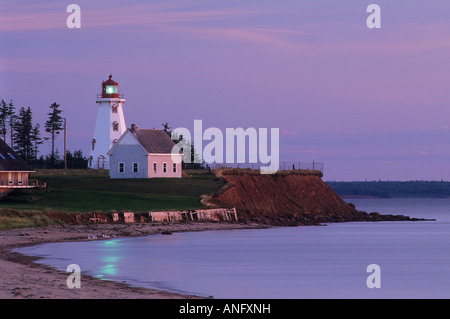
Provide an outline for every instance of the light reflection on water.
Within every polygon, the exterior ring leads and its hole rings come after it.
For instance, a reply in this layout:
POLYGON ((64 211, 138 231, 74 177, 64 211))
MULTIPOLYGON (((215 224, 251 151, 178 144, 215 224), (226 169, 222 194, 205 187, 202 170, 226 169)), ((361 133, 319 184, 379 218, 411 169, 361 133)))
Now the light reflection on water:
POLYGON ((365 199, 352 200, 359 209, 409 215, 415 217, 437 218, 437 222, 398 222, 330 224, 324 227, 297 227, 250 230, 216 231, 181 233, 134 238, 126 238, 76 243, 54 243, 20 249, 23 253, 46 257, 40 261, 63 270, 71 263, 79 264, 83 273, 106 279, 125 281, 131 284, 222 298, 450 298, 450 292, 450 199, 419 200, 413 199, 365 200, 365 199), (370 264, 378 264, 382 269, 382 289, 369 289, 366 285, 366 267, 370 264))

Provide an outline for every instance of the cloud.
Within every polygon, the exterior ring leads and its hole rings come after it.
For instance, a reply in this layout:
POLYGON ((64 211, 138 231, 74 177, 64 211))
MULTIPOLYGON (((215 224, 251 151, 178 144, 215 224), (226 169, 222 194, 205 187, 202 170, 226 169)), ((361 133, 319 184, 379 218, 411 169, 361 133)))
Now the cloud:
MULTIPOLYGON (((314 20, 285 23, 283 18, 292 19, 292 10, 297 7, 286 6, 276 7, 252 5, 244 2, 238 6, 234 4, 212 4, 206 1, 180 1, 124 4, 112 1, 87 2, 79 1, 81 9, 81 28, 95 30, 105 27, 113 27, 116 34, 121 32, 120 27, 134 26, 141 27, 143 32, 148 32, 148 27, 166 32, 215 41, 231 41, 256 45, 265 45, 269 48, 282 50, 304 56, 317 56, 350 54, 387 55, 399 55, 427 50, 450 49, 450 40, 447 35, 450 28, 449 22, 437 22, 431 21, 425 24, 417 25, 410 24, 405 27, 386 31, 382 29, 382 36, 375 36, 373 32, 353 23, 341 21, 324 21, 319 18, 320 24, 314 20), (267 18, 271 22, 261 23, 262 18, 267 18)), ((64 5, 39 1, 39 3, 25 6, 12 4, 0 6, 0 32, 56 30, 67 30, 66 20, 69 15, 64 5)))
POLYGON ((88 69, 84 61, 77 61, 69 58, 65 59, 56 59, 49 57, 44 57, 40 56, 39 59, 32 57, 10 58, 0 58, 0 72, 28 72, 26 73, 35 72, 51 73, 62 74, 67 74, 69 69, 71 74, 77 73, 82 74, 88 69))
MULTIPOLYGON (((88 28, 106 26, 155 26, 165 24, 172 24, 205 21, 216 21, 231 17, 238 17, 251 14, 258 14, 258 12, 249 10, 227 9, 199 9, 194 5, 203 2, 190 2, 187 4, 183 2, 134 4, 120 4, 109 1, 96 1, 95 4, 88 3, 84 4, 80 1, 82 28, 88 28)), ((13 5, 0 7, 0 31, 27 31, 58 29, 63 29, 67 28, 66 23, 67 17, 71 14, 66 12, 66 6, 60 4, 48 3, 47 4, 17 5, 13 5)))
POLYGON ((46 30, 67 28, 66 23, 67 16, 64 11, 58 12, 53 12, 49 12, 29 13, 21 13, 10 15, 4 12, 0 14, 0 32, 23 31, 33 31, 46 30))
POLYGON ((288 130, 284 129, 281 133, 281 136, 291 136, 299 134, 299 132, 295 130, 288 130))

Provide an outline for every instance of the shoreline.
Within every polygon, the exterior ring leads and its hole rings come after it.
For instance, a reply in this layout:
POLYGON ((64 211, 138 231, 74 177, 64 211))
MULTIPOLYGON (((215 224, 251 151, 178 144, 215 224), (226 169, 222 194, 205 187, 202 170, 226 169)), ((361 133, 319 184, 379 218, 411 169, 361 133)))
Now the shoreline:
POLYGON ((157 224, 149 223, 115 224, 108 223, 104 224, 71 225, 67 226, 49 226, 34 228, 18 228, 0 231, 0 280, 2 284, 0 290, 0 299, 14 299, 18 298, 29 299, 205 299, 206 297, 171 292, 157 289, 137 287, 121 282, 100 279, 81 274, 81 288, 69 289, 66 284, 67 277, 71 274, 35 262, 38 258, 24 255, 13 251, 14 249, 27 246, 32 246, 46 243, 92 241, 87 237, 91 234, 97 234, 97 240, 108 240, 102 236, 118 238, 147 236, 164 233, 216 230, 249 229, 256 229, 267 228, 271 226, 254 224, 250 225, 234 223, 192 222, 190 223, 167 223, 157 224))

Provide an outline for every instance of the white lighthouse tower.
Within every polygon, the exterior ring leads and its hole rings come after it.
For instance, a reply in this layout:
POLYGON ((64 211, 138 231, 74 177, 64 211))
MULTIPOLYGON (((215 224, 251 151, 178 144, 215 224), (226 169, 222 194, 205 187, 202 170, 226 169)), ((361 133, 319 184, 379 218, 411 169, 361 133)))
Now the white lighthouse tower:
POLYGON ((91 144, 91 150, 89 160, 89 168, 98 169, 109 169, 108 157, 107 153, 114 144, 124 132, 126 129, 126 125, 123 110, 123 104, 125 101, 123 94, 119 94, 119 88, 118 83, 112 80, 112 75, 110 75, 108 80, 102 82, 102 93, 97 95, 98 111, 94 134, 91 144))

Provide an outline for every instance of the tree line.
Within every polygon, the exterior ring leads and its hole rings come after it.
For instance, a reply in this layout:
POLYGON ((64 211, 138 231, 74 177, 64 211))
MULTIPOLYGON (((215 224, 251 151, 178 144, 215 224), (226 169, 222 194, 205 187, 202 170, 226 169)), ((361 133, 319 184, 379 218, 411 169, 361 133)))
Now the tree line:
POLYGON ((383 198, 402 197, 434 197, 441 198, 450 197, 450 182, 446 181, 365 181, 343 182, 331 181, 326 183, 337 193, 341 196, 345 196, 349 197, 354 196, 363 196, 383 198))
MULTIPOLYGON (((44 125, 46 136, 42 136, 40 123, 33 123, 33 113, 31 107, 21 107, 17 111, 12 100, 8 103, 2 99, 0 103, 0 136, 11 148, 34 168, 64 168, 65 164, 64 153, 62 157, 55 146, 56 137, 64 130, 64 119, 61 115, 62 111, 59 104, 55 102, 50 105, 50 111, 48 114, 48 118, 44 125), (51 150, 50 154, 45 155, 40 154, 39 148, 45 141, 50 141, 51 145, 51 150)), ((83 155, 81 150, 77 150, 72 153, 69 150, 66 155, 68 168, 86 168, 88 160, 83 155)))

